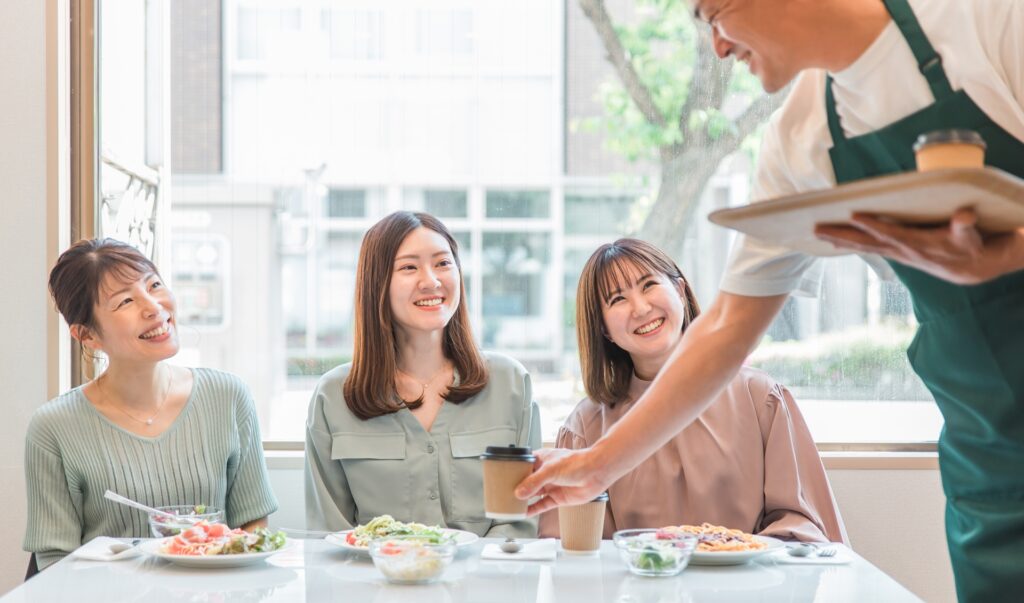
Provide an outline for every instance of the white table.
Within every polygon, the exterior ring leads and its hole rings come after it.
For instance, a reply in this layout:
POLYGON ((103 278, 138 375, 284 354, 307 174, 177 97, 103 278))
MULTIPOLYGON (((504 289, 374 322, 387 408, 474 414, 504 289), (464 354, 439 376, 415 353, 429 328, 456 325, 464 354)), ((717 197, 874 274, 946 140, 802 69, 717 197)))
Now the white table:
POLYGON ((739 566, 717 567, 691 566, 673 578, 647 578, 630 575, 610 541, 603 542, 599 557, 575 557, 562 554, 553 562, 496 562, 479 558, 484 540, 462 549, 439 583, 423 586, 387 585, 366 555, 346 552, 320 540, 296 540, 292 548, 255 567, 216 570, 186 569, 146 556, 119 562, 92 562, 66 558, 0 599, 0 603, 107 602, 254 602, 421 603, 502 602, 559 603, 693 603, 704 601, 866 602, 871 601, 894 603, 920 600, 854 552, 852 563, 845 565, 785 565, 766 560, 739 566))

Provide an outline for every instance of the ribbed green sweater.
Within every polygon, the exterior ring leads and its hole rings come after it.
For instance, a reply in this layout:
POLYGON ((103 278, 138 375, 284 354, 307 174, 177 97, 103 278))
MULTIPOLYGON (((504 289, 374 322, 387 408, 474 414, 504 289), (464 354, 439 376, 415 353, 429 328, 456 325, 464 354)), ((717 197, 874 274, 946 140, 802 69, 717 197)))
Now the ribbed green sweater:
POLYGON ((226 522, 235 527, 277 511, 264 460, 257 416, 251 393, 238 376, 209 369, 193 369, 194 385, 187 404, 173 424, 156 438, 140 437, 114 424, 93 407, 78 387, 39 407, 32 417, 26 439, 25 460, 28 500, 28 521, 23 549, 36 553, 39 568, 48 566, 96 536, 151 537, 146 514, 103 498, 107 489, 151 506, 206 504, 224 509, 226 522))

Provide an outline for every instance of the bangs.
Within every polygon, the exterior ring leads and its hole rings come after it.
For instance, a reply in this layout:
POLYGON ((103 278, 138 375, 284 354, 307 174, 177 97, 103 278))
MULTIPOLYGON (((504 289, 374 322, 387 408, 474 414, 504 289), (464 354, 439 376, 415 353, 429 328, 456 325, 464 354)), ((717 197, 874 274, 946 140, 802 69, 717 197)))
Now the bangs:
POLYGON ((118 283, 125 285, 129 285, 141 279, 158 274, 154 265, 147 259, 143 257, 139 258, 126 254, 105 254, 97 258, 97 269, 96 273, 99 277, 95 287, 101 298, 117 289, 108 290, 104 285, 107 281, 108 277, 118 283))
POLYGON ((598 294, 602 303, 606 302, 614 292, 624 290, 634 286, 639 277, 646 275, 670 274, 664 267, 660 266, 651 258, 634 250, 618 246, 610 246, 605 252, 598 257, 595 267, 598 294))

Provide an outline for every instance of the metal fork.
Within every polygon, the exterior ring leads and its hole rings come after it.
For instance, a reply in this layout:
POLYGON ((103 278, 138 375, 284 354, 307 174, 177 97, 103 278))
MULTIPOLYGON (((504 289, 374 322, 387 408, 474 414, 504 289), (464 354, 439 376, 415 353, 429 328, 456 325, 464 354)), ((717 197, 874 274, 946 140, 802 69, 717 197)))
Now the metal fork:
POLYGON ((835 556, 837 553, 837 548, 833 546, 825 546, 817 549, 816 554, 819 557, 826 558, 835 556))

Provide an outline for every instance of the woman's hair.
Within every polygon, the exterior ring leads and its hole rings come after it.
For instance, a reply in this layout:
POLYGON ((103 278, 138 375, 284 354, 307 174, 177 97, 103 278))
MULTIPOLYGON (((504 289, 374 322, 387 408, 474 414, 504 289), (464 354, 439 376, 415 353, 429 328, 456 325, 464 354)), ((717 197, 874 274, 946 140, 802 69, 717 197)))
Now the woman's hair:
POLYGON ((674 284, 685 305, 685 313, 682 328, 683 332, 700 313, 699 305, 693 292, 678 266, 662 251, 653 245, 637 239, 623 238, 612 243, 601 245, 589 258, 582 271, 578 285, 576 305, 577 335, 583 383, 587 396, 596 402, 612 406, 627 399, 629 386, 634 370, 632 359, 628 353, 606 337, 602 309, 611 292, 633 286, 632 280, 638 274, 665 274, 674 284))
POLYGON ((395 381, 397 365, 397 348, 393 315, 389 295, 395 257, 404 239, 417 228, 425 227, 443 236, 450 246, 459 274, 460 302, 448 324, 444 328, 443 355, 452 362, 459 376, 459 383, 450 387, 444 397, 447 402, 459 403, 473 396, 485 387, 488 379, 487 367, 474 341, 465 301, 466 297, 457 242, 441 221, 429 214, 400 211, 391 214, 374 225, 365 235, 360 248, 355 287, 354 351, 351 369, 343 385, 343 394, 348 406, 355 415, 364 420, 396 412, 405 406, 398 393, 395 381))
POLYGON ((80 240, 61 254, 49 275, 49 290, 58 310, 69 325, 80 325, 93 332, 99 332, 94 310, 99 301, 100 289, 104 279, 108 274, 119 280, 130 282, 149 274, 159 274, 155 265, 137 249, 113 238, 80 240))

